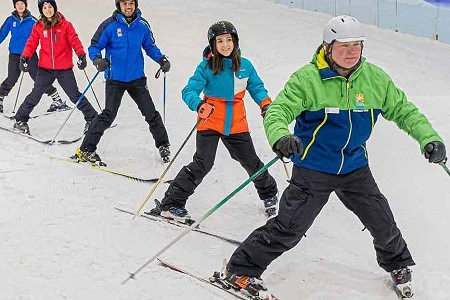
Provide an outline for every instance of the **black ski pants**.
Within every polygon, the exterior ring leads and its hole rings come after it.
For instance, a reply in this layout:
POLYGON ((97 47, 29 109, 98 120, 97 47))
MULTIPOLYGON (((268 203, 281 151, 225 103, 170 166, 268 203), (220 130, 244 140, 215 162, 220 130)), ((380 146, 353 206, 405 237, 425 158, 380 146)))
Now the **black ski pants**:
POLYGON ((105 130, 110 127, 117 115, 125 90, 137 105, 149 126, 150 132, 154 138, 156 147, 165 146, 169 146, 169 140, 167 132, 160 115, 156 109, 147 87, 147 78, 144 77, 130 82, 126 82, 111 80, 106 80, 105 104, 105 108, 99 116, 92 122, 80 148, 82 151, 95 151, 100 140, 105 130))
MULTIPOLYGON (((17 82, 19 78, 21 73, 20 66, 20 54, 14 54, 10 53, 9 55, 8 70, 8 74, 6 79, 1 83, 0 88, 0 95, 7 96, 11 90, 17 82)), ((38 70, 38 57, 35 52, 30 59, 28 64, 29 74, 33 81, 35 81, 37 76, 38 70)), ((50 85, 45 92, 48 95, 50 95, 56 91, 56 88, 52 85, 50 85)))
MULTIPOLYGON (((39 68, 34 86, 31 92, 20 106, 15 116, 16 121, 28 122, 30 113, 39 102, 46 91, 53 83, 56 79, 71 101, 76 104, 82 94, 78 89, 75 77, 72 69, 66 70, 51 70, 39 68)), ((84 95, 77 107, 83 114, 86 121, 92 121, 97 115, 97 113, 84 95)))
POLYGON ((329 199, 329 195, 334 191, 345 206, 355 214, 372 235, 378 263, 385 271, 390 271, 415 264, 404 240, 395 222, 387 200, 379 190, 368 166, 362 168, 346 175, 333 175, 294 166, 291 180, 280 200, 278 216, 268 220, 266 224, 252 232, 247 238, 234 252, 226 268, 232 273, 260 277, 270 263, 284 252, 289 250, 299 243, 302 238, 329 199))
MULTIPOLYGON (((217 149, 219 140, 221 140, 230 153, 232 159, 238 161, 250 177, 265 165, 259 158, 255 150, 250 134, 247 132, 226 136, 212 130, 198 131, 196 137, 196 151, 193 157, 193 161, 181 169, 165 193, 165 196, 162 201, 162 210, 167 210, 171 207, 185 207, 188 197, 193 194, 196 187, 201 183, 203 179, 211 170, 214 164, 217 149)), ((265 171, 253 180, 260 199, 264 199, 274 196, 278 193, 276 182, 266 169, 265 171)))

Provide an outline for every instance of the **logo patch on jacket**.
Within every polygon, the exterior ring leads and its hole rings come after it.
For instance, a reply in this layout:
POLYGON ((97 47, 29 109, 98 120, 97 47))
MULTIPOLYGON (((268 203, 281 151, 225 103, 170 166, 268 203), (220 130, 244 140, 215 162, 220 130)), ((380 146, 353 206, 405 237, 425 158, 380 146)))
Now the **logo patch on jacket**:
POLYGON ((117 28, 117 29, 116 33, 117 31, 117 35, 118 37, 122 37, 122 32, 121 28, 117 28))
POLYGON ((16 27, 17 25, 16 21, 13 22, 13 27, 16 27))
POLYGON ((364 95, 362 94, 357 94, 356 93, 355 98, 356 107, 360 108, 364 108, 365 107, 364 100, 364 95))
POLYGON ((44 38, 48 38, 48 34, 47 30, 44 30, 43 32, 43 36, 44 38))

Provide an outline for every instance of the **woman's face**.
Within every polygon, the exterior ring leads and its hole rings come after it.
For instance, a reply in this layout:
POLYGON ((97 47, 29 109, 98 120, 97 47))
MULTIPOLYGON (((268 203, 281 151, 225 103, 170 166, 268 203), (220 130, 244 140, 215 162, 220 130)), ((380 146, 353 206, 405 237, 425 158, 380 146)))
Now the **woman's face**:
POLYGON ((55 13, 54 7, 49 3, 45 2, 47 3, 44 3, 42 11, 44 16, 49 19, 52 18, 55 13))

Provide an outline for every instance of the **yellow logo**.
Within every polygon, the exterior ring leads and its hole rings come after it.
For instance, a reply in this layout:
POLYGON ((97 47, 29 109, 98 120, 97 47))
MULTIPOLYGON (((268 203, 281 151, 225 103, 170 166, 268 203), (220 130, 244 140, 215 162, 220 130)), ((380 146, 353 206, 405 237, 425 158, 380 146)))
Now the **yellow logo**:
POLYGON ((364 99, 364 95, 362 94, 356 94, 355 97, 356 106, 359 108, 361 108, 365 106, 364 101, 365 101, 364 99))

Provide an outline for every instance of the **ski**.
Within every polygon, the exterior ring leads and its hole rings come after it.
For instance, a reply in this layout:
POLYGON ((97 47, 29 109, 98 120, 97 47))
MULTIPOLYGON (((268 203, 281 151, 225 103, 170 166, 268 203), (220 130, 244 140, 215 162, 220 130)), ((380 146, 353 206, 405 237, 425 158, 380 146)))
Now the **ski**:
POLYGON ((77 142, 81 140, 82 136, 76 138, 71 140, 60 140, 52 141, 52 139, 46 139, 42 138, 32 135, 16 131, 14 129, 1 126, 0 125, 0 130, 2 130, 7 131, 32 140, 42 144, 48 145, 65 144, 72 144, 77 142))
MULTIPOLYGON (((52 157, 50 158, 61 162, 79 165, 89 167, 93 169, 120 176, 125 178, 139 182, 148 183, 153 183, 157 182, 160 178, 150 178, 148 179, 140 177, 119 171, 111 169, 106 167, 106 164, 102 162, 99 164, 92 163, 86 162, 81 162, 76 159, 77 158, 72 157, 68 158, 52 157)), ((166 180, 168 181, 164 181, 164 183, 169 183, 173 180, 166 180)))
POLYGON ((163 266, 169 269, 186 275, 198 280, 202 282, 213 286, 233 296, 238 299, 247 300, 251 299, 252 300, 278 300, 278 298, 271 294, 264 298, 256 297, 241 293, 240 291, 227 284, 224 285, 219 283, 214 279, 215 277, 206 278, 202 276, 195 274, 180 267, 172 264, 157 257, 158 262, 163 266))
MULTIPOLYGON (((145 214, 140 214, 140 216, 148 220, 164 223, 176 226, 182 228, 187 228, 194 223, 191 223, 190 225, 183 223, 178 222, 174 220, 167 219, 163 217, 159 216, 151 215, 144 213, 145 214)), ((241 243, 240 241, 220 235, 206 230, 199 227, 194 227, 196 228, 192 228, 193 231, 217 238, 230 243, 234 245, 240 245, 241 243)), ((116 205, 115 209, 122 212, 132 215, 135 215, 136 212, 131 210, 132 209, 125 208, 120 205, 116 205)))
MULTIPOLYGON (((51 112, 47 112, 41 113, 34 115, 30 116, 29 119, 34 119, 39 117, 44 116, 50 115, 55 113, 67 111, 72 109, 71 107, 67 106, 67 107, 63 109, 59 109, 51 112)), ((2 113, 2 115, 10 120, 14 120, 14 118, 15 114, 11 113, 2 113)))

